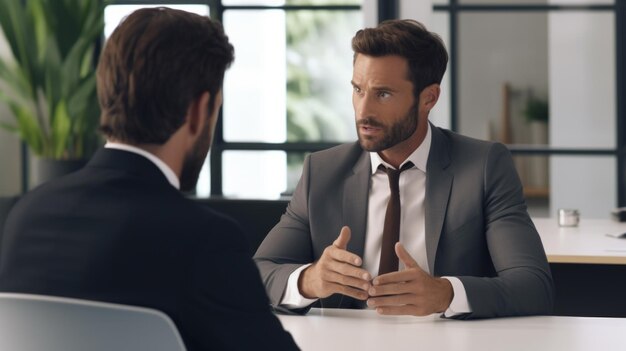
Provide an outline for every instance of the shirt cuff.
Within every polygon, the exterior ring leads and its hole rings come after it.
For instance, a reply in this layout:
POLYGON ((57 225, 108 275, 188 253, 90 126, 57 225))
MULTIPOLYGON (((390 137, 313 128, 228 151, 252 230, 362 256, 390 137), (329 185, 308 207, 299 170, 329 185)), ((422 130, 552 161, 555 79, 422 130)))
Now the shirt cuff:
POLYGON ((445 277, 445 276, 441 278, 447 279, 451 284, 453 289, 454 296, 449 307, 444 313, 444 317, 448 318, 472 312, 471 308, 468 301, 466 292, 462 282, 456 277, 445 277))
POLYGON ((288 279, 287 286, 285 292, 281 301, 279 305, 294 309, 297 308, 304 308, 318 300, 316 299, 308 299, 301 295, 298 286, 298 282, 300 275, 304 269, 308 268, 312 264, 307 264, 300 267, 291 273, 288 279))

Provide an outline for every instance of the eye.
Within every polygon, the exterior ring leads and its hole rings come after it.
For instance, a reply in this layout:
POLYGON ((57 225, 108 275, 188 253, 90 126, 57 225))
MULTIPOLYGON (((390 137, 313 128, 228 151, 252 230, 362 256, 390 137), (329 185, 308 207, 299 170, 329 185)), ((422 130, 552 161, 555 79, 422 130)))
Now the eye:
POLYGON ((382 98, 384 98, 382 99, 387 98, 391 96, 391 93, 387 91, 379 91, 378 93, 378 97, 382 98))
POLYGON ((361 89, 359 87, 355 86, 353 86, 353 91, 358 94, 362 93, 361 92, 361 89))

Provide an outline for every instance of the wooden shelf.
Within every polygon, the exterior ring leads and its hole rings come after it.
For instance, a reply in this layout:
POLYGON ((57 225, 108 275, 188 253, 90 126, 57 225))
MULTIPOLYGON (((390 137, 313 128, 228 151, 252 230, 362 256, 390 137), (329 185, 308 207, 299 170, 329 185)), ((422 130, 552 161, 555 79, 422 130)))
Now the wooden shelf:
POLYGON ((528 198, 548 198, 549 196, 549 188, 526 187, 525 186, 523 192, 525 197, 528 198))

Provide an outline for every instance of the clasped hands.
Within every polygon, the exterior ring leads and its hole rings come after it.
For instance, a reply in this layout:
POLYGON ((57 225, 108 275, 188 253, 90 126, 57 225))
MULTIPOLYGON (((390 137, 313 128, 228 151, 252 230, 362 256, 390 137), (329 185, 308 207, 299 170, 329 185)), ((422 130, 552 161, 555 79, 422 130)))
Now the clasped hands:
POLYGON ((335 242, 326 248, 319 260, 303 271, 298 282, 300 293, 306 298, 325 298, 335 293, 339 293, 361 300, 367 300, 368 306, 375 308, 378 313, 384 315, 409 315, 422 316, 446 311, 452 301, 453 291, 451 283, 446 279, 433 277, 421 269, 417 263, 400 243, 396 243, 395 251, 399 259, 405 266, 404 270, 385 274, 372 278, 369 272, 361 268, 362 260, 359 256, 347 251, 347 245, 351 236, 350 227, 344 226, 335 242))

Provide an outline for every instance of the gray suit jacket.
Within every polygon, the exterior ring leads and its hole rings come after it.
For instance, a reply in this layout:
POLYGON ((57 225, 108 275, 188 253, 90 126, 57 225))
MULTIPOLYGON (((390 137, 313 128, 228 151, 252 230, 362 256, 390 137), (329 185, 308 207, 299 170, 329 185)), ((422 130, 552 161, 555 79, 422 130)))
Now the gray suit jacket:
MULTIPOLYGON (((430 271, 434 276, 456 276, 463 282, 472 312, 457 318, 478 318, 551 313, 554 295, 552 278, 540 238, 527 212, 520 181, 508 150, 501 144, 475 140, 432 126, 432 141, 428 162, 425 201, 425 224, 427 257, 430 271)), ((285 213, 260 246, 255 257, 272 304, 277 305, 282 298, 290 273, 303 264, 314 262, 337 237, 342 226, 347 225, 353 230, 348 250, 362 257, 364 249, 368 199, 371 171, 369 154, 361 149, 357 142, 314 153, 305 159, 302 176, 285 213)), ((347 308, 363 306, 351 298, 337 294, 318 302, 323 307, 336 307, 347 308)))

